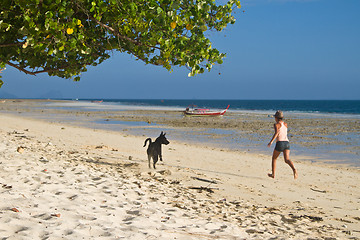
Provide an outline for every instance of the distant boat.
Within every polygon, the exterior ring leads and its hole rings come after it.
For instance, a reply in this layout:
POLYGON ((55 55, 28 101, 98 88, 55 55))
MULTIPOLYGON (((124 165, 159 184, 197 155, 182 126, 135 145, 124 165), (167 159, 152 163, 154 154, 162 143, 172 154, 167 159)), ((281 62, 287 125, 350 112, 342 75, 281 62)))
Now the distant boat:
POLYGON ((184 111, 184 115, 187 116, 223 116, 229 108, 230 105, 229 104, 225 110, 218 111, 214 111, 209 109, 195 109, 191 110, 188 108, 184 111))
POLYGON ((102 100, 94 100, 90 102, 94 103, 102 103, 104 101, 102 100))

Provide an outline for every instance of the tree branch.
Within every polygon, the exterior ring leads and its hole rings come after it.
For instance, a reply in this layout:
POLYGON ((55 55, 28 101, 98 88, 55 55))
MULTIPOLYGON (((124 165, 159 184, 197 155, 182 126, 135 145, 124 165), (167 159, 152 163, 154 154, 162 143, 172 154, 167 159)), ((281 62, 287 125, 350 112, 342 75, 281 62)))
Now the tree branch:
POLYGON ((10 62, 5 63, 19 70, 20 71, 24 72, 26 74, 32 75, 36 75, 36 73, 28 71, 28 70, 22 68, 17 65, 10 62))
POLYGON ((23 42, 19 42, 17 43, 5 44, 1 44, 0 47, 8 47, 15 46, 19 46, 25 44, 23 42))
POLYGON ((126 36, 124 36, 120 34, 113 28, 105 24, 94 18, 90 16, 90 19, 94 21, 101 26, 109 30, 113 33, 118 37, 123 40, 125 40, 133 43, 137 45, 142 45, 141 43, 137 41, 126 36))
POLYGON ((94 18, 90 16, 90 19, 94 21, 101 26, 107 29, 113 33, 116 36, 123 40, 128 41, 135 44, 135 45, 140 46, 145 46, 149 48, 154 48, 160 50, 161 50, 161 48, 156 46, 150 46, 141 42, 126 36, 121 35, 120 33, 113 28, 105 24, 94 18))
POLYGON ((48 69, 44 68, 43 70, 39 71, 29 71, 24 68, 20 67, 17 65, 10 62, 5 63, 17 69, 18 69, 18 70, 30 75, 36 76, 36 74, 43 73, 47 72, 47 73, 51 72, 55 72, 60 70, 63 69, 64 69, 70 65, 68 64, 66 64, 58 68, 54 69, 48 69))
MULTIPOLYGON (((156 46, 150 46, 141 42, 131 38, 127 36, 122 35, 115 29, 103 23, 92 16, 91 15, 83 6, 76 1, 75 2, 76 6, 79 8, 87 15, 88 19, 89 19, 97 23, 97 24, 113 33, 114 35, 121 39, 125 41, 128 41, 138 46, 145 46, 149 48, 154 48, 160 50, 162 49, 156 46)), ((120 2, 119 3, 120 5, 120 2)))

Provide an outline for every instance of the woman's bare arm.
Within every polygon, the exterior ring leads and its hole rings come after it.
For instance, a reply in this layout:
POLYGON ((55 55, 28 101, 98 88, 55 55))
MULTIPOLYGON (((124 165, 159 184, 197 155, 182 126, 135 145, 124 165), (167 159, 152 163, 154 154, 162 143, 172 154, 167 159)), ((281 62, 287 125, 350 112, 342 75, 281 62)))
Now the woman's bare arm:
POLYGON ((269 148, 271 145, 278 136, 279 134, 279 125, 281 124, 274 124, 274 130, 275 132, 271 140, 268 145, 269 148))

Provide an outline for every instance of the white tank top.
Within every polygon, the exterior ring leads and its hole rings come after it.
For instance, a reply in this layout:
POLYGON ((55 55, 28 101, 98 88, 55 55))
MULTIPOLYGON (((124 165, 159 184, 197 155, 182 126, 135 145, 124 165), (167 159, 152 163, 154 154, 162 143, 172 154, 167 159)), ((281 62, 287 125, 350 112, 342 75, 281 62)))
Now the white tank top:
POLYGON ((279 123, 281 124, 281 126, 279 130, 279 134, 277 138, 277 141, 289 141, 287 135, 287 128, 283 122, 279 123))

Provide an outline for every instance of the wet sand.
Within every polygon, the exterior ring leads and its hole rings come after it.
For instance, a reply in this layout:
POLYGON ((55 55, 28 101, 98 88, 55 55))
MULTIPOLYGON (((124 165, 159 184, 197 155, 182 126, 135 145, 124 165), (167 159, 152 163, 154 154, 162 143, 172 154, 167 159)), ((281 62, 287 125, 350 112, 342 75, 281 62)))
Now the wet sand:
MULTIPOLYGON (((298 160, 305 157, 297 156, 293 159, 299 172, 299 179, 293 180, 290 168, 279 159, 277 179, 273 180, 267 177, 270 167, 269 155, 237 151, 170 140, 171 144, 163 147, 163 162, 159 162, 157 170, 148 169, 143 136, 133 136, 127 133, 85 128, 70 124, 25 118, 23 113, 28 110, 21 105, 21 114, 2 114, 0 118, 0 177, 2 201, 0 205, 0 235, 12 239, 58 239, 62 238, 69 239, 219 239, 360 239, 359 225, 360 192, 358 186, 360 170, 342 165, 330 165, 298 160)), ((153 139, 158 135, 149 135, 153 139)))

